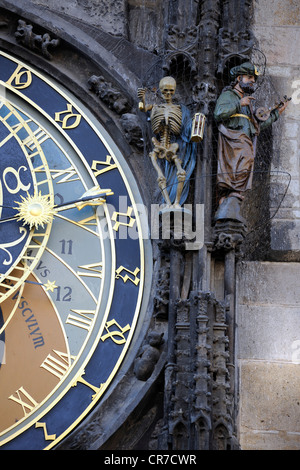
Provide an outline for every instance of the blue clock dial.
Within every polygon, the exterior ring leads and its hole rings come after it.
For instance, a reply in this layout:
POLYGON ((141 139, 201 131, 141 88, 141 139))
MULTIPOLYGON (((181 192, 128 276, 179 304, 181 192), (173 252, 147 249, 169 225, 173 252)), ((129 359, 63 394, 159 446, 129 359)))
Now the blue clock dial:
MULTIPOLYGON (((0 303, 2 302, 18 289, 31 271, 28 266, 29 260, 26 251, 30 245, 34 231, 17 220, 17 203, 39 191, 48 194, 50 199, 53 199, 50 175, 45 157, 34 132, 29 125, 27 117, 11 105, 8 100, 3 100, 0 107, 0 212, 1 216, 0 221, 0 303)), ((45 231, 40 232, 41 247, 35 247, 35 262, 31 264, 33 269, 38 260, 51 229, 51 222, 45 231)))
MULTIPOLYGON (((33 178, 26 158, 16 136, 12 131, 12 127, 2 121, 0 124, 0 171, 1 178, 0 183, 0 210, 1 218, 5 219, 15 214, 15 201, 18 197, 22 196, 26 197, 27 192, 32 194, 34 187, 33 178)), ((12 219, 5 222, 0 227, 0 273, 4 275, 18 258, 24 246, 29 235, 29 230, 21 227, 21 224, 17 224, 12 219), (10 237, 6 236, 9 231, 10 237)), ((6 117, 9 112, 8 108, 2 105, 0 113, 6 117)))
MULTIPOLYGON (((21 184, 17 196, 3 192, 2 218, 17 217, 1 224, 12 224, 15 230, 26 229, 28 240, 14 254, 14 267, 3 282, 2 327, 0 321, 0 334, 5 334, 6 355, 0 369, 0 381, 6 385, 0 392, 0 414, 5 416, 0 425, 0 445, 4 449, 52 449, 84 419, 94 406, 98 406, 110 387, 133 341, 134 332, 147 303, 145 284, 146 260, 152 259, 147 245, 149 259, 145 257, 145 242, 137 205, 142 202, 134 178, 120 152, 109 135, 84 106, 61 87, 20 61, 3 52, 0 55, 0 79, 6 90, 6 104, 24 123, 28 136, 19 136, 22 148, 12 166, 12 156, 2 170, 13 167, 11 178, 6 180, 9 190, 15 190, 17 182, 12 175, 18 173, 21 184), (21 264, 22 280, 13 280, 21 264), (42 219, 42 212, 48 210, 48 218, 42 219), (22 357, 20 344, 26 349, 22 357), (38 216, 44 223, 37 226, 38 216), (32 213, 24 214, 29 206, 32 213)), ((9 237, 3 231, 3 243, 8 243, 9 237)))

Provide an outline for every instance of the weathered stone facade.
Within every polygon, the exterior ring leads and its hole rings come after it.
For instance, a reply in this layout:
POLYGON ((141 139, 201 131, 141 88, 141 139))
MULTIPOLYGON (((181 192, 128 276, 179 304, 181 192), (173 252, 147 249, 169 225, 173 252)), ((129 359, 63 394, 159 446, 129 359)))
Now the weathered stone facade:
POLYGON ((300 152, 299 139, 299 71, 300 55, 296 45, 300 38, 299 9, 297 2, 276 0, 271 2, 265 1, 256 2, 254 13, 253 32, 267 58, 267 71, 273 86, 282 97, 285 93, 292 97, 283 119, 273 125, 273 144, 271 166, 271 185, 269 210, 271 218, 269 230, 269 254, 264 261, 241 262, 238 267, 237 307, 240 408, 239 426, 241 447, 245 449, 299 449, 299 360, 298 355, 300 330, 298 322, 299 306, 298 290, 299 262, 299 159, 300 152), (284 196, 280 205, 277 201, 284 196))
POLYGON ((178 99, 195 112, 203 112, 206 116, 205 138, 199 146, 188 202, 194 207, 204 205, 204 246, 189 243, 188 250, 185 237, 177 239, 172 232, 167 240, 153 239, 153 277, 151 281, 151 297, 145 317, 138 327, 137 341, 128 354, 110 390, 82 423, 59 445, 59 449, 140 449, 161 450, 300 449, 298 419, 300 412, 298 386, 299 379, 297 349, 300 338, 298 281, 299 259, 299 125, 300 79, 297 75, 300 61, 297 43, 299 32, 299 8, 293 1, 217 0, 67 0, 21 0, 16 2, 0 0, 0 47, 46 72, 85 103, 113 138, 127 160, 138 183, 146 208, 160 202, 155 175, 148 155, 151 142, 148 119, 138 111, 137 88, 144 85, 153 93, 163 75, 172 74, 178 82, 178 99), (244 60, 261 58, 264 53, 267 66, 259 96, 264 105, 271 106, 278 95, 287 94, 294 97, 285 114, 258 146, 255 197, 246 199, 245 210, 249 222, 248 233, 243 226, 229 222, 214 228, 217 127, 212 118, 216 100, 224 85, 228 85, 228 69, 244 60))

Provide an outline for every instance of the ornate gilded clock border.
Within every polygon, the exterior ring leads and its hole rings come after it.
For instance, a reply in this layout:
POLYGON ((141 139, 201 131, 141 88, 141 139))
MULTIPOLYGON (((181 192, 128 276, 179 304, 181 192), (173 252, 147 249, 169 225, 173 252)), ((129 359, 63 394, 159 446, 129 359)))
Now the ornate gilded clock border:
MULTIPOLYGON (((125 352, 122 355, 122 359, 120 356, 120 358, 117 365, 116 365, 115 369, 118 368, 118 367, 120 363, 123 359, 125 352)), ((142 258, 141 259, 142 264, 141 265, 141 271, 143 268, 143 250, 141 249, 142 258)), ((135 319, 133 323, 133 325, 134 327, 137 320, 137 319, 136 315, 135 314, 135 319)), ((131 193, 130 185, 129 187, 127 183, 127 190, 131 193)), ((139 309, 139 304, 142 299, 140 297, 140 300, 138 303, 137 312, 139 309)), ((123 171, 120 167, 119 169, 120 173, 123 173, 123 171)), ((135 213, 136 218, 138 221, 137 213, 135 213)), ((140 289, 140 296, 141 296, 142 289, 140 289)), ((112 375, 115 375, 115 371, 114 372, 113 370, 112 375)), ((141 286, 142 288, 143 284, 141 281, 141 286)), ((123 175, 122 174, 124 180, 124 173, 123 175)), ((133 333, 133 329, 131 334, 132 335, 133 333)), ((140 229, 141 231, 141 226, 140 229)), ((132 198, 132 195, 131 196, 132 198)))
MULTIPOLYGON (((86 84, 77 82, 78 80, 73 81, 71 72, 69 77, 65 75, 59 70, 60 62, 54 59, 51 63, 15 44, 13 39, 7 43, 7 37, 1 41, 1 33, 0 40, 5 47, 16 54, 26 58, 31 63, 46 70, 52 77, 61 82, 75 93, 77 97, 84 100, 98 118, 98 120, 104 124, 110 134, 115 136, 116 142, 121 149, 123 154, 127 157, 129 165, 133 171, 139 175, 138 180, 139 188, 143 195, 144 200, 147 201, 148 196, 145 192, 142 184, 139 184, 140 178, 140 174, 137 163, 131 155, 132 149, 122 135, 120 128, 113 121, 117 122, 119 117, 115 120, 115 115, 94 93, 86 92, 86 84), (112 115, 114 118, 112 122, 112 115)), ((121 377, 129 376, 134 383, 134 387, 138 386, 142 396, 151 386, 151 381, 145 384, 138 381, 132 372, 132 365, 138 350, 143 341, 148 329, 153 323, 152 313, 153 303, 151 300, 148 305, 144 306, 145 311, 145 320, 143 324, 139 326, 139 330, 134 348, 129 351, 127 358, 122 368, 121 377)), ((98 62, 95 69, 95 63, 93 58, 89 66, 90 70, 98 75, 105 72, 105 65, 102 61, 98 62)), ((105 402, 109 402, 118 388, 116 385, 114 389, 109 390, 104 401, 104 406, 96 407, 93 413, 102 413, 101 409, 105 409, 105 402)), ((163 366, 164 360, 162 355, 162 360, 158 366, 158 370, 153 376, 153 382, 157 377, 158 372, 163 366)), ((116 87, 124 86, 120 77, 116 83, 116 87)), ((87 418, 81 426, 85 427, 91 419, 87 418)), ((123 390, 126 389, 126 379, 124 384, 120 382, 120 386, 123 390)), ((135 93, 134 80, 132 83, 132 94, 135 93)), ((116 76, 115 72, 110 78, 113 82, 116 76)), ((149 294, 149 290, 153 288, 149 284, 146 298, 149 294)), ((148 276, 151 276, 151 270, 148 266, 148 276)), ((162 330, 165 330, 165 324, 162 324, 162 330)), ((151 250, 149 242, 147 251, 151 250)), ((81 44, 78 44, 80 53, 81 44)), ((118 381, 118 373, 115 380, 118 381)), ((130 406, 129 404, 128 413, 129 413, 130 406)), ((151 260, 153 255, 150 255, 151 260)))

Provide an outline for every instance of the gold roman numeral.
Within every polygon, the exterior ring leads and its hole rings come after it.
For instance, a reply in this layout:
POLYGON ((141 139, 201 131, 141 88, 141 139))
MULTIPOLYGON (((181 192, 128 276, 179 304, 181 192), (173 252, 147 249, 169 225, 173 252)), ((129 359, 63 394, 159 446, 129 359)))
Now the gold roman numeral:
POLYGON ((77 271, 77 274, 82 277, 87 277, 102 278, 102 273, 103 265, 102 261, 97 263, 90 264, 78 266, 78 268, 84 269, 86 271, 77 271))
POLYGON ((40 367, 43 368, 49 372, 60 380, 65 375, 69 368, 70 367, 69 358, 68 354, 54 350, 53 349, 53 354, 54 352, 55 356, 50 353, 43 362, 40 367))
POLYGON ((66 169, 60 169, 54 170, 56 169, 50 169, 50 173, 52 177, 53 180, 57 180, 56 183, 59 184, 63 183, 76 181, 80 180, 80 179, 75 168, 71 166, 72 167, 70 167, 66 169), (61 178, 58 181, 57 178, 61 178))
POLYGON ((22 408, 25 417, 31 412, 38 406, 38 403, 22 386, 15 392, 16 396, 14 396, 14 394, 10 395, 8 399, 13 401, 20 405, 22 408))
POLYGON ((89 331, 92 325, 94 319, 95 311, 93 310, 78 310, 72 309, 71 312, 72 312, 76 315, 70 314, 68 316, 66 322, 66 324, 70 324, 72 325, 86 330, 89 331))

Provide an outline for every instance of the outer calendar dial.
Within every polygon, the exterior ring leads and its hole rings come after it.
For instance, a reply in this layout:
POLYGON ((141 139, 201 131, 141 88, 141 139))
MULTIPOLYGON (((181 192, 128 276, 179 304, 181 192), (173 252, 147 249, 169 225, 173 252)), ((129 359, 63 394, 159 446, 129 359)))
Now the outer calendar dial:
POLYGON ((10 141, 19 151, 16 161, 6 153, 8 161, 2 169, 2 213, 0 225, 1 242, 12 255, 11 267, 1 272, 0 294, 2 318, 0 322, 0 340, 5 346, 0 371, 0 381, 6 385, 0 390, 0 415, 4 417, 0 429, 0 445, 5 449, 51 449, 79 424, 95 405, 99 406, 131 346, 135 329, 147 303, 148 294, 145 290, 145 246, 147 246, 148 273, 152 257, 143 235, 137 205, 141 200, 134 178, 119 151, 106 132, 87 110, 62 88, 23 63, 3 52, 0 56, 0 80, 6 91, 5 101, 0 109, 0 153, 10 141), (8 233, 4 228, 9 224, 15 228, 17 234, 26 234, 16 250, 12 250, 8 233))

